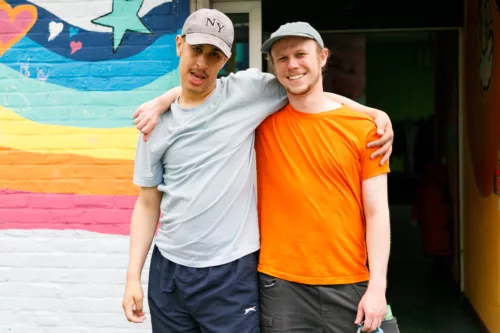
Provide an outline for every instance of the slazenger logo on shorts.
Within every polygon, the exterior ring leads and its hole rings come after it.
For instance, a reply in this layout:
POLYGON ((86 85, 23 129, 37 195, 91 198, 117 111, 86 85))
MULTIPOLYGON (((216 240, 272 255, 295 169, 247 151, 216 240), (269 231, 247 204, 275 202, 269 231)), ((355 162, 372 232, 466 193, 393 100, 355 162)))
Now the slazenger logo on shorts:
POLYGON ((244 313, 245 315, 252 311, 256 312, 256 306, 253 307, 245 309, 245 313, 244 313))

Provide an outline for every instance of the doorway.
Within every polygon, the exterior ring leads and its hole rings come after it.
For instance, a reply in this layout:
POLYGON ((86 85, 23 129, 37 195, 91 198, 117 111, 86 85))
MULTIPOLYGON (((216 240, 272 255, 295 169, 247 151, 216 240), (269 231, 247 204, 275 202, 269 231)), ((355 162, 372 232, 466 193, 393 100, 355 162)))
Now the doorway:
POLYGON ((235 37, 232 49, 232 56, 218 75, 223 76, 250 68, 255 68, 262 69, 262 56, 260 51, 260 47, 262 43, 262 16, 261 1, 213 1, 212 8, 216 9, 226 14, 232 20, 235 31, 235 37))

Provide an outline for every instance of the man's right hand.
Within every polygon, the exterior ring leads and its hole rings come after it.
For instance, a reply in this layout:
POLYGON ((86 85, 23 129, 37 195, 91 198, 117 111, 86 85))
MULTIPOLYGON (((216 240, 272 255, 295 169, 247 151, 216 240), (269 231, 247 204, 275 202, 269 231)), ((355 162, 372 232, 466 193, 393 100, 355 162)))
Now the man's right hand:
POLYGON ((144 322, 145 318, 145 314, 143 310, 143 300, 144 296, 142 286, 140 281, 127 281, 123 300, 122 305, 126 316, 129 322, 138 323, 144 322))
POLYGON ((170 107, 181 94, 182 90, 180 86, 172 88, 163 94, 139 106, 133 115, 135 127, 142 132, 144 136, 144 141, 147 141, 158 122, 160 115, 167 111, 170 107))

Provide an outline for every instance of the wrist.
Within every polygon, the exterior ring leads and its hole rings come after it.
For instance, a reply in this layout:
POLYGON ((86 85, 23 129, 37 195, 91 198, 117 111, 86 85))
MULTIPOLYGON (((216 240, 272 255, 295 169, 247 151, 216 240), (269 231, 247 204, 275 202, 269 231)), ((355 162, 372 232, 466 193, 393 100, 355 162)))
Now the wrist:
POLYGON ((368 290, 375 292, 378 292, 385 293, 387 285, 386 280, 387 279, 382 278, 378 278, 374 277, 376 278, 370 278, 368 285, 368 290))
POLYGON ((130 271, 132 272, 127 272, 126 281, 126 283, 140 283, 141 281, 141 274, 140 272, 136 272, 130 271))
POLYGON ((383 111, 372 108, 368 108, 368 106, 366 111, 369 116, 374 120, 378 118, 380 116, 384 114, 384 112, 383 111))

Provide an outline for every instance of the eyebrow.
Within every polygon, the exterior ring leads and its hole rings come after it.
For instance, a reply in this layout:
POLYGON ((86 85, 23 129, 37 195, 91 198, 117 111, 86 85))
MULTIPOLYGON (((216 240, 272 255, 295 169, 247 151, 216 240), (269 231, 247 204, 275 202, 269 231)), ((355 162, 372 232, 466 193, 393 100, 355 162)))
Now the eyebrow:
MULTIPOLYGON (((305 53, 309 52, 306 49, 302 48, 296 50, 295 49, 293 53, 303 52, 305 53)), ((281 52, 276 56, 283 56, 285 55, 281 52)))
POLYGON ((217 47, 210 44, 197 44, 193 45, 190 45, 194 47, 194 46, 203 47, 201 48, 209 47, 213 47, 213 50, 212 51, 223 53, 222 50, 221 50, 217 47))

